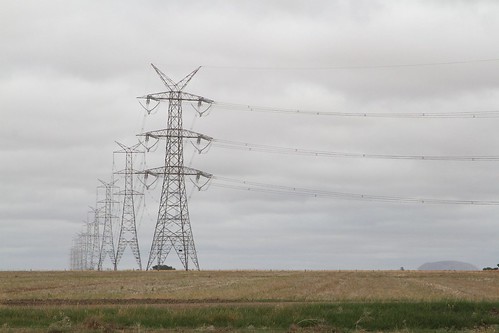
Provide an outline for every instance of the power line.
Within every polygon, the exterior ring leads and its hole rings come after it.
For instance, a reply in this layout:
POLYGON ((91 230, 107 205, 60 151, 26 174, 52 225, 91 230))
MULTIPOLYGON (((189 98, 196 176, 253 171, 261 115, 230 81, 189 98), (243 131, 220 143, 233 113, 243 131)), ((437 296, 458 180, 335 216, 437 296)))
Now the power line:
POLYGON ((340 152, 326 151, 306 149, 283 147, 250 143, 217 139, 213 139, 211 144, 215 147, 240 150, 260 152, 269 153, 288 154, 307 156, 327 157, 336 158, 355 158, 378 159, 409 160, 434 161, 452 161, 475 162, 495 162, 499 161, 499 155, 481 156, 456 156, 434 155, 405 155, 383 154, 374 154, 358 153, 340 152))
POLYGON ((406 112, 402 113, 398 112, 350 112, 328 111, 318 111, 272 107, 222 102, 214 102, 216 108, 223 110, 266 113, 287 114, 301 115, 318 116, 348 117, 355 118, 443 118, 466 119, 482 119, 499 118, 499 110, 468 111, 460 112, 406 112))
POLYGON ((213 186, 230 189, 255 192, 259 192, 283 195, 303 196, 310 197, 325 197, 345 200, 364 201, 415 204, 430 204, 453 205, 465 205, 486 206, 499 205, 499 201, 473 200, 436 199, 432 198, 419 198, 396 196, 388 196, 364 194, 341 192, 302 188, 298 187, 293 187, 262 183, 214 176, 215 182, 210 185, 213 186), (217 180, 222 183, 216 182, 217 180))
POLYGON ((399 68, 422 67, 447 66, 452 65, 458 65, 482 63, 486 63, 499 62, 499 58, 490 58, 488 59, 478 59, 464 60, 448 61, 436 62, 416 63, 394 64, 366 65, 354 65, 332 66, 305 66, 301 67, 297 66, 296 67, 288 66, 241 66, 203 65, 202 68, 213 69, 238 70, 272 71, 312 71, 335 70, 352 70, 375 69, 388 69, 399 68))

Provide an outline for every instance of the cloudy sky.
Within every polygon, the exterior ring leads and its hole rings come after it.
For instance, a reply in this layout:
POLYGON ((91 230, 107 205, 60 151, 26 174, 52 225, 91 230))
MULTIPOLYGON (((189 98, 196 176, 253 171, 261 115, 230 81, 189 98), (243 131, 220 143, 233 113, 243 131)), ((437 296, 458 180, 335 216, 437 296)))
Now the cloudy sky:
MULTIPOLYGON (((158 1, 22 1, 0 0, 0 137, 0 270, 67 269, 73 237, 81 231, 90 206, 95 206, 98 179, 109 180, 113 171, 122 168, 115 140, 131 146, 137 142, 136 133, 166 127, 167 103, 148 116, 135 97, 165 89, 149 63, 153 63, 176 82, 198 66, 203 66, 184 90, 216 101, 209 114, 199 118, 190 104, 184 104, 184 127, 223 140, 319 151, 410 156, 499 156, 498 118, 362 117, 332 116, 331 112, 399 115, 499 111, 499 4, 495 1, 158 1), (277 109, 315 111, 323 114, 279 112, 249 112, 241 104, 277 109)), ((215 179, 205 192, 194 190, 187 179, 191 220, 201 269, 400 269, 414 269, 428 261, 460 260, 482 267, 498 264, 499 206, 364 201, 295 195, 290 190, 279 194, 223 188, 223 182, 215 179)), ((211 147, 206 154, 196 154, 186 142, 185 163, 220 177, 306 189, 402 198, 499 201, 498 161, 434 161, 331 157, 273 153, 211 147)), ((149 189, 137 206, 139 240, 143 261, 147 263, 157 211, 159 189, 149 189)), ((144 158, 147 167, 160 167, 165 148, 160 144, 144 158)), ((122 268, 133 267, 130 252, 125 252, 122 268)), ((181 268, 179 260, 171 255, 166 263, 181 268)))

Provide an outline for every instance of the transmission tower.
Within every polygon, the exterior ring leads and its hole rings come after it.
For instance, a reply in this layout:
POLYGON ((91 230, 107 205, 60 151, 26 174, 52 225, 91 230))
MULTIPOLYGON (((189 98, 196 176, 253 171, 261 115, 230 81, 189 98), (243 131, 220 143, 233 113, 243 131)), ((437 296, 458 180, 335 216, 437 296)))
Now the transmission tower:
POLYGON ((70 270, 78 270, 79 252, 79 248, 77 242, 77 238, 74 237, 72 241, 72 245, 70 251, 70 270))
POLYGON ((148 262, 147 269, 152 268, 152 264, 163 265, 171 250, 174 249, 185 270, 189 270, 190 260, 196 269, 200 270, 190 222, 184 175, 212 176, 197 170, 184 167, 183 150, 183 141, 184 135, 182 116, 182 102, 187 101, 195 102, 199 105, 204 102, 210 104, 214 101, 199 96, 187 93, 182 91, 200 68, 198 68, 176 83, 164 74, 158 68, 151 64, 168 90, 164 92, 149 94, 140 98, 146 100, 146 106, 152 100, 157 102, 168 101, 168 110, 167 127, 163 134, 166 139, 165 160, 164 167, 148 170, 145 174, 164 176, 157 221, 148 262))
POLYGON ((105 204, 102 208, 104 209, 103 218, 104 218, 102 235, 99 254, 98 270, 102 270, 104 261, 107 254, 111 262, 115 271, 117 269, 116 264, 115 250, 113 238, 112 223, 113 218, 116 218, 113 214, 113 204, 117 202, 113 200, 113 190, 115 186, 116 181, 112 181, 108 183, 101 180, 99 180, 103 185, 98 187, 105 189, 105 199, 97 202, 105 204))
POLYGON ((135 195, 140 195, 142 194, 134 190, 133 181, 134 173, 137 173, 133 168, 133 154, 144 153, 136 148, 141 144, 139 143, 131 147, 128 147, 118 142, 116 142, 123 150, 113 152, 116 153, 125 153, 125 169, 114 173, 119 174, 124 174, 124 191, 117 193, 124 196, 123 201, 122 213, 120 230, 116 256, 116 268, 128 244, 131 249, 140 270, 142 270, 142 266, 138 241, 136 226, 134 198, 135 195))
POLYGON ((95 270, 100 258, 100 234, 99 230, 100 230, 99 226, 100 222, 101 212, 104 207, 98 209, 96 208, 90 207, 93 218, 91 222, 89 228, 87 225, 87 232, 89 235, 89 242, 90 246, 89 251, 89 269, 95 270))
POLYGON ((79 233, 74 237, 70 255, 71 262, 70 265, 71 270, 84 270, 86 265, 85 260, 85 241, 84 236, 80 233, 79 233))
POLYGON ((91 259, 92 255, 91 250, 92 246, 91 241, 91 232, 92 222, 88 219, 88 215, 87 218, 85 222, 84 231, 85 232, 80 233, 80 237, 82 238, 83 247, 82 245, 83 253, 83 270, 87 270, 91 269, 91 259))

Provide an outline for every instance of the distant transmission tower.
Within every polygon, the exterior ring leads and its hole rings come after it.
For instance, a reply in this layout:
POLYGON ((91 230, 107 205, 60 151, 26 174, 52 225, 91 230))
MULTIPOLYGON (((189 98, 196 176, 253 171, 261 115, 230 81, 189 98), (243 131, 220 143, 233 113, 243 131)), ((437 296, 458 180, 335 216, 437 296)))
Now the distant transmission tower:
POLYGON ((92 239, 92 234, 91 236, 92 228, 92 221, 88 218, 88 214, 85 223, 85 231, 81 233, 81 236, 83 240, 84 260, 83 259, 84 265, 84 270, 88 270, 92 269, 92 251, 91 253, 92 245, 91 241, 92 239))
POLYGON ((91 222, 90 230, 89 234, 90 250, 89 248, 90 256, 90 265, 89 269, 93 270, 96 269, 100 258, 100 234, 99 229, 101 211, 103 207, 99 209, 94 208, 90 207, 93 218, 91 222))
POLYGON ((163 181, 158 216, 147 266, 148 271, 154 264, 163 265, 170 251, 174 248, 185 270, 189 270, 189 260, 193 263, 195 269, 199 270, 199 265, 190 222, 184 176, 191 175, 210 177, 210 175, 194 169, 184 167, 183 152, 183 144, 184 134, 182 118, 182 101, 196 102, 199 106, 203 102, 211 104, 213 101, 200 96, 187 93, 182 91, 200 68, 198 68, 176 83, 169 78, 156 67, 151 64, 165 85, 168 90, 164 92, 149 94, 140 98, 146 100, 146 106, 152 100, 158 102, 169 101, 167 125, 167 129, 162 131, 166 140, 165 162, 164 167, 149 170, 145 173, 163 176, 163 181))
POLYGON ((123 150, 113 152, 116 153, 125 153, 125 169, 114 173, 119 174, 124 174, 124 190, 118 194, 124 195, 123 202, 120 231, 116 256, 116 268, 128 244, 129 245, 140 270, 142 270, 142 266, 138 241, 136 226, 134 198, 135 195, 140 195, 143 193, 135 192, 133 184, 133 179, 135 171, 133 168, 133 154, 144 153, 136 148, 141 144, 139 143, 131 147, 128 147, 118 142, 116 142, 123 150))
POLYGON ((103 219, 104 217, 103 229, 101 241, 101 246, 99 254, 98 270, 103 270, 103 265, 106 255, 110 258, 112 264, 115 271, 117 269, 116 264, 115 250, 113 238, 112 223, 113 218, 116 218, 113 214, 113 204, 116 203, 113 199, 113 190, 115 187, 114 185, 117 181, 112 181, 108 183, 101 180, 99 180, 103 185, 98 188, 105 188, 105 199, 97 202, 104 204, 103 209, 104 207, 103 219))
POLYGON ((78 233, 73 239, 73 244, 71 250, 71 262, 70 264, 71 270, 82 270, 86 269, 85 254, 85 241, 83 233, 78 233))

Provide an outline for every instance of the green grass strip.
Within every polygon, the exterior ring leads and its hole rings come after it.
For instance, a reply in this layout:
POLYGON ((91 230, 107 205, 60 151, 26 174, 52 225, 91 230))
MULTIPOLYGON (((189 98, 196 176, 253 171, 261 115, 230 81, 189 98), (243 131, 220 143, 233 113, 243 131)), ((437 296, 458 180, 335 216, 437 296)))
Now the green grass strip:
POLYGON ((419 330, 442 330, 459 331, 481 327, 490 327, 499 325, 499 302, 458 302, 374 303, 296 304, 283 303, 279 304, 237 305, 156 306, 134 305, 76 307, 78 306, 52 307, 18 307, 0 308, 0 327, 19 328, 42 328, 54 332, 74 331, 83 329, 87 330, 118 329, 137 327, 156 329, 167 328, 196 328, 209 326, 240 329, 248 327, 286 329, 293 327, 308 327, 319 326, 332 327, 339 331, 366 330, 370 331, 419 330))

